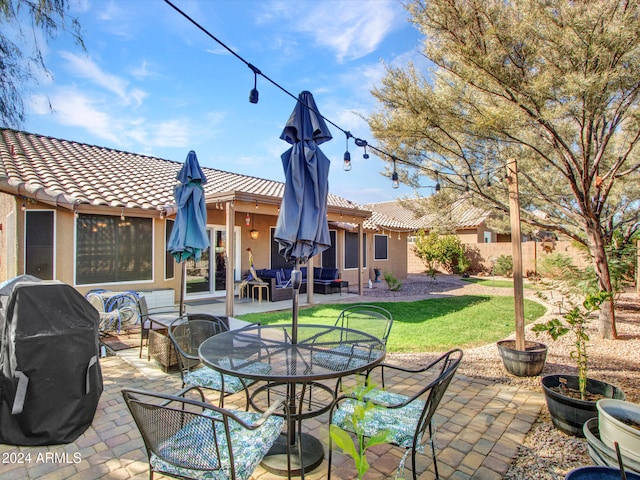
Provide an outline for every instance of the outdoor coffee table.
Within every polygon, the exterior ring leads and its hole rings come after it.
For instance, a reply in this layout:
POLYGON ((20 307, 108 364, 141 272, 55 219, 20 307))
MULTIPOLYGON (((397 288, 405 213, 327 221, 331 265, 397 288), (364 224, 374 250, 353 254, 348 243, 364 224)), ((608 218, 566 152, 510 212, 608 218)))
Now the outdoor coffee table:
MULTIPOLYGON (((303 324, 297 326, 297 344, 292 343, 292 324, 282 325, 254 325, 238 330, 223 332, 208 339, 200 345, 199 355, 203 363, 221 373, 266 382, 253 391, 250 396, 251 405, 258 410, 264 410, 266 400, 272 393, 283 392, 289 407, 287 422, 287 434, 291 433, 291 474, 304 476, 304 472, 316 468, 323 461, 324 451, 322 443, 312 435, 301 432, 301 420, 326 413, 331 407, 334 396, 334 389, 318 381, 337 378, 367 370, 381 362, 385 355, 385 347, 381 340, 367 333, 341 327, 303 324), (325 403, 309 402, 310 386, 315 393, 328 399, 325 403), (270 370, 250 368, 255 363, 270 364, 270 370)), ((274 474, 287 475, 287 435, 282 436, 263 461, 264 468, 274 474)))

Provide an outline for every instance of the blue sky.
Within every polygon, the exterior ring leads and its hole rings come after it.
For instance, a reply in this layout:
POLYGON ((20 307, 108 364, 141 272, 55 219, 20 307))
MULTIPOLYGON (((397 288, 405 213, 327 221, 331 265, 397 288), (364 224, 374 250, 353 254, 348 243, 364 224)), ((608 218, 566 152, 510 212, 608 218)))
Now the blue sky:
MULTIPOLYGON (((247 100, 254 81, 253 71, 161 0, 71 0, 71 14, 78 17, 83 27, 86 53, 75 46, 68 36, 60 36, 47 45, 45 60, 52 77, 41 76, 40 85, 31 89, 27 104, 26 131, 183 162, 189 150, 195 150, 201 165, 280 181, 284 180, 280 156, 289 147, 279 137, 296 101, 266 80, 258 76, 259 103, 253 105, 247 100)), ((369 90, 383 78, 384 64, 400 66, 412 61, 419 66, 425 62, 419 52, 421 39, 398 0, 276 1, 243 0, 172 0, 174 4, 250 63, 295 96, 302 90, 312 91, 320 113, 355 136, 376 144, 362 117, 378 108, 369 90)), ((412 192, 407 188, 392 189, 389 176, 383 176, 384 162, 370 152, 369 160, 362 159, 362 150, 349 141, 353 169, 346 173, 341 166, 347 140, 341 131, 329 125, 334 138, 320 147, 332 162, 329 180, 331 192, 359 203, 387 201, 412 192)))

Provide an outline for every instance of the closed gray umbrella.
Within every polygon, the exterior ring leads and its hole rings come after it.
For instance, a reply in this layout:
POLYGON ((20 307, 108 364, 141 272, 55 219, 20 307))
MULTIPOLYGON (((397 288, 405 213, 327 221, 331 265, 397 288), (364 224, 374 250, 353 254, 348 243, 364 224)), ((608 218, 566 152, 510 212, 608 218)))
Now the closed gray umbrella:
POLYGON ((309 91, 302 91, 299 95, 296 105, 280 137, 293 146, 281 156, 285 175, 285 189, 274 236, 279 245, 279 252, 287 261, 294 262, 292 281, 294 290, 293 303, 293 342, 297 342, 298 299, 301 277, 299 264, 329 248, 331 244, 326 216, 327 212, 328 180, 330 161, 317 146, 333 138, 325 122, 319 113, 312 95, 309 91))
POLYGON ((186 265, 186 261, 192 257, 197 262, 200 258, 203 250, 209 247, 209 239, 206 228, 207 220, 206 204, 202 185, 207 182, 206 176, 200 167, 195 151, 190 151, 184 164, 176 177, 179 183, 174 190, 174 195, 177 207, 176 219, 168 243, 168 250, 174 257, 178 263, 182 263, 182 274, 180 290, 180 313, 183 313, 186 265))

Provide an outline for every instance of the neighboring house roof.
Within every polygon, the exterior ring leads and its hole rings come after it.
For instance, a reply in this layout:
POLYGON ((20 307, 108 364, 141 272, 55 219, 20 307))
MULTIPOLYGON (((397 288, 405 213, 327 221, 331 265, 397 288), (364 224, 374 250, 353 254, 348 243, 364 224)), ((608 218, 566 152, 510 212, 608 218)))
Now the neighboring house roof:
MULTIPOLYGON (((364 205, 364 207, 411 226, 415 229, 422 228, 426 230, 430 230, 443 223, 443 211, 430 212, 421 216, 417 215, 416 212, 404 206, 398 201, 391 201, 364 205)), ((453 203, 447 213, 446 223, 460 229, 478 227, 489 218, 490 212, 484 209, 474 206, 469 197, 462 197, 453 203)))
MULTIPOLYGON (((182 163, 169 160, 8 129, 0 129, 0 191, 35 199, 44 203, 70 209, 83 205, 103 207, 164 211, 170 214, 175 210, 173 191, 182 163)), ((204 187, 206 197, 214 201, 217 196, 225 193, 242 194, 244 199, 273 199, 273 203, 279 203, 284 191, 284 183, 210 168, 202 167, 208 180, 204 187)), ((369 211, 344 198, 329 193, 328 206, 330 211, 347 211, 360 217, 369 217, 369 211)))

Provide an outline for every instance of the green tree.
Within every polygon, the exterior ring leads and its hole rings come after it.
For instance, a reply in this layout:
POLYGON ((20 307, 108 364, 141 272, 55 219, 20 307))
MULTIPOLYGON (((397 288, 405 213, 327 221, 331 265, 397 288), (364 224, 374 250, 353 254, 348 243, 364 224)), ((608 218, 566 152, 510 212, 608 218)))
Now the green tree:
POLYGON ((430 232, 427 236, 423 230, 418 230, 413 249, 414 253, 422 260, 430 274, 434 275, 437 265, 441 266, 447 271, 453 273, 462 273, 469 268, 470 263, 465 254, 465 247, 457 236, 452 234, 440 235, 434 231, 430 232))
MULTIPOLYGON (((389 67, 380 85, 372 91, 381 107, 367 119, 381 148, 396 158, 403 182, 418 184, 421 175, 438 178, 443 191, 472 193, 475 201, 506 215, 509 210, 506 164, 511 159, 517 160, 522 221, 539 231, 553 231, 588 246, 600 291, 613 292, 606 247, 614 230, 622 230, 629 239, 639 228, 640 126, 640 7, 637 1, 587 0, 581 2, 512 0, 412 0, 407 6, 412 22, 424 35, 423 54, 429 61, 429 72, 419 72, 412 63, 403 68, 389 67)), ((599 334, 606 338, 616 338, 613 301, 603 303, 600 311, 599 334)))
POLYGON ((60 30, 70 33, 80 47, 85 50, 80 25, 76 18, 67 17, 68 0, 0 0, 0 125, 18 128, 24 121, 24 89, 26 84, 36 78, 35 69, 40 69, 48 74, 42 48, 42 41, 46 42, 55 37, 60 30))

